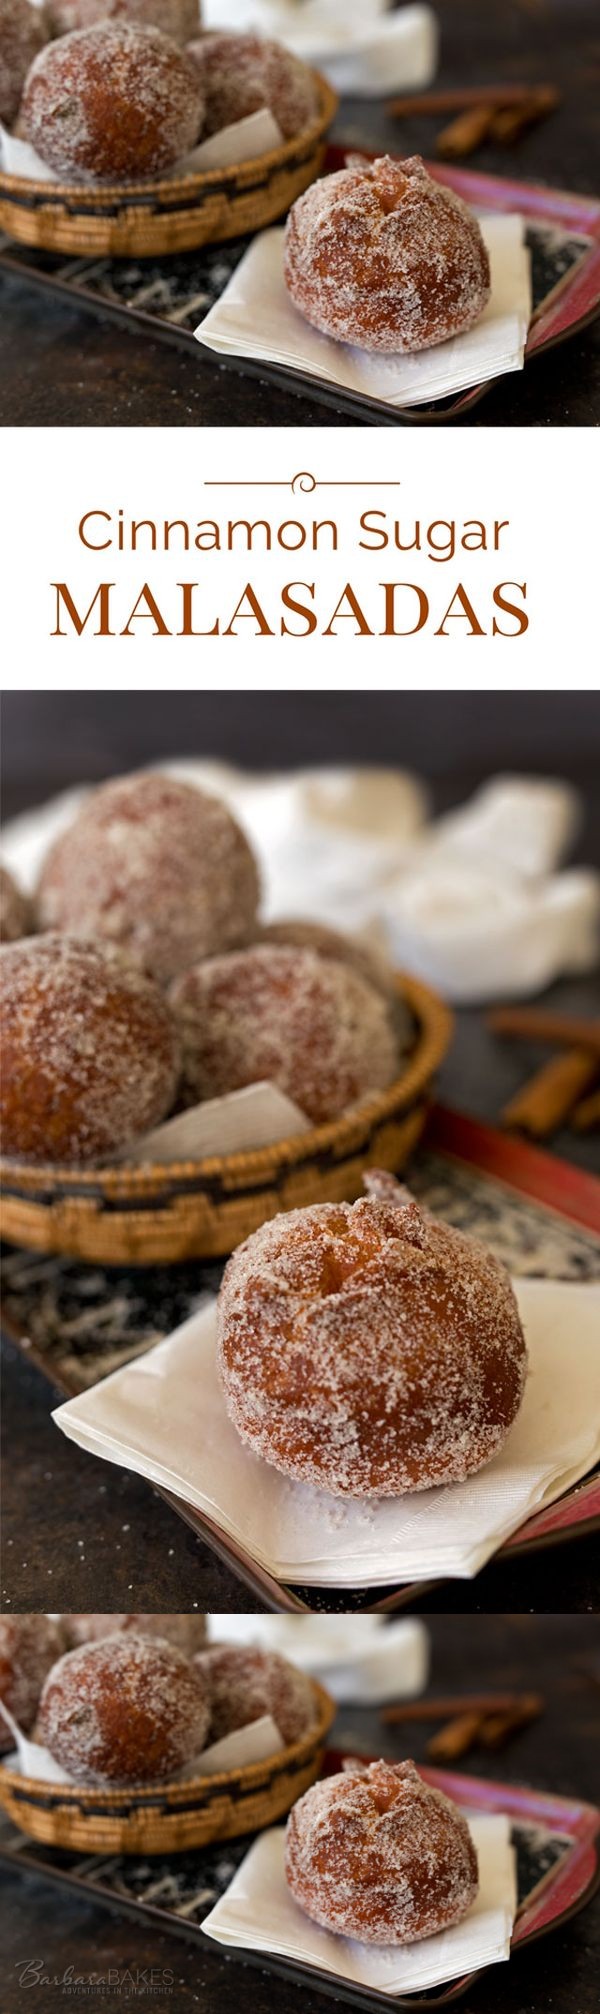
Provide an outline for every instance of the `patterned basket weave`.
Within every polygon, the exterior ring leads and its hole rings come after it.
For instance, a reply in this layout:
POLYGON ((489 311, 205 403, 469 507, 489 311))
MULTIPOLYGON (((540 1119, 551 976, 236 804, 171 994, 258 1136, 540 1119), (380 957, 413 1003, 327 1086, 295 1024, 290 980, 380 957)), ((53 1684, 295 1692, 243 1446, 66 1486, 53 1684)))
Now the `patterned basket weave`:
POLYGON ((314 72, 319 108, 311 124, 278 148, 250 162, 174 179, 123 185, 103 184, 97 187, 39 181, 0 172, 0 227, 19 242, 42 249, 77 255, 144 257, 178 253, 209 243, 254 233, 280 218, 319 173, 324 156, 325 138, 337 110, 337 98, 325 80, 314 72))
POLYGON ((352 1200, 360 1193, 364 1168, 372 1164, 396 1171, 404 1166, 424 1127, 434 1077, 449 1044, 453 1020, 441 1000, 419 981, 398 975, 398 990, 415 1021, 415 1044, 396 1083, 333 1121, 267 1148, 199 1161, 94 1170, 52 1166, 39 1168, 5 1159, 0 1165, 2 1177, 1 1235, 17 1245, 105 1264, 169 1263, 195 1257, 210 1258, 227 1255, 262 1223, 282 1211, 324 1201, 352 1200))
POLYGON ((326 1737, 337 1709, 323 1687, 312 1681, 317 1717, 311 1732, 270 1759, 221 1774, 154 1788, 113 1791, 50 1784, 13 1774, 0 1764, 0 1803, 19 1829, 44 1844, 81 1852, 155 1854, 188 1850, 262 1829, 280 1820, 319 1774, 326 1737))

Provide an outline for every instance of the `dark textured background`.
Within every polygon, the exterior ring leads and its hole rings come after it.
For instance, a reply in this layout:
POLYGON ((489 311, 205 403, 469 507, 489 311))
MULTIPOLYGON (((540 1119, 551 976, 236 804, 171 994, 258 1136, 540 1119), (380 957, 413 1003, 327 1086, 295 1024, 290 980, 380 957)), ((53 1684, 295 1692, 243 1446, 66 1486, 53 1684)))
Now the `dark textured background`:
POLYGON ((73 784, 98 782, 110 775, 169 757, 216 757, 252 770, 292 769, 308 764, 369 764, 415 768, 430 786, 437 812, 457 803, 488 776, 508 770, 564 776, 578 784, 584 793, 586 819, 578 848, 578 858, 600 857, 600 806, 596 789, 600 757, 600 700, 593 691, 372 692, 190 691, 12 691, 5 694, 2 707, 2 780, 3 820, 73 784))
MULTIPOLYGON (((0 278, 0 424, 48 426, 227 425, 270 427, 347 424, 344 417, 310 399, 221 368, 194 344, 187 352, 119 326, 5 275, 0 278)), ((598 84, 600 76, 600 23, 597 0, 435 0, 442 33, 438 85, 557 82, 564 96, 560 108, 511 149, 485 146, 466 164, 490 173, 590 194, 598 194, 598 84)), ((586 426, 600 423, 600 322, 518 374, 505 376, 474 411, 468 425, 586 426)), ((444 121, 416 118, 401 123, 388 117, 380 100, 344 100, 334 134, 345 143, 398 153, 433 153, 435 135, 444 121)))
MULTIPOLYGON (((128 2004, 160 2014, 323 2014, 344 2002, 272 1977, 264 1968, 250 1970, 200 1938, 185 1942, 56 1888, 43 1877, 4 1875, 0 1915, 0 2002, 3 2014, 19 2014, 29 2004, 33 2014, 58 2014, 66 1999, 58 1986, 36 1987, 28 1996, 19 1986, 15 1966, 25 1958, 44 1959, 46 1974, 60 1978, 69 1964, 85 1971, 155 1966, 173 1968, 176 1980, 174 1993, 153 1999, 137 1996, 128 2004)), ((600 1634, 597 1622, 564 1616, 431 1619, 433 1657, 432 1692, 521 1687, 543 1691, 547 1712, 502 1754, 491 1758, 473 1753, 465 1763, 466 1772, 512 1783, 525 1782, 537 1789, 600 1802, 600 1634)), ((600 1971, 600 1901, 597 1895, 581 1914, 483 1977, 457 2006, 466 2014, 597 2014, 600 1971)), ((400 1758, 408 1751, 423 1760, 428 1729, 382 1730, 376 1712, 344 1707, 332 1738, 344 1745, 400 1758)), ((118 2014, 124 1998, 110 1991, 84 2004, 118 2014)))

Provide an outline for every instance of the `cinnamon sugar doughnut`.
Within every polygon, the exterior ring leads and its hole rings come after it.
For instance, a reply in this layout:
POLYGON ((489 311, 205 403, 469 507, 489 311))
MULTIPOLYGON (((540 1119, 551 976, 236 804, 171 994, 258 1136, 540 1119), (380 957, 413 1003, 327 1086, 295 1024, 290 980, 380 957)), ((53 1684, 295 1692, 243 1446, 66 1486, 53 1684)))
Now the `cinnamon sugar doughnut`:
POLYGON ((397 1047, 388 1012, 380 994, 349 967, 304 949, 263 944, 204 963, 174 982, 169 994, 182 1046, 184 1095, 189 1103, 222 1095, 266 1078, 277 1084, 315 1124, 331 1119, 370 1093, 390 1085, 398 1068, 397 1047))
POLYGON ((496 1258, 456 1229, 436 1221, 400 1188, 395 1199, 319 1205, 281 1215, 260 1227, 233 1255, 226 1268, 218 1304, 218 1357, 227 1410, 243 1441, 279 1471, 339 1496, 392 1496, 464 1479, 490 1460, 502 1444, 522 1401, 526 1370, 526 1348, 510 1278, 496 1258))
POLYGON ((462 199, 429 176, 419 156, 399 161, 384 156, 371 166, 359 162, 314 183, 293 205, 287 223, 284 262, 285 281, 295 305, 312 325, 338 341, 391 353, 413 352, 436 345, 470 328, 483 312, 490 295, 489 258, 477 219, 462 199))
POLYGON ((30 66, 48 39, 48 30, 43 13, 30 4, 30 0, 0 0, 0 118, 6 126, 11 127, 19 110, 23 88, 30 66))
MULTIPOLYGON (((43 1684, 48 1672, 63 1650, 63 1639, 59 1628, 46 1615, 23 1614, 0 1616, 0 1697, 24 1733, 29 1734, 34 1724, 43 1684)), ((13 1735, 0 1715, 0 1754, 14 1749, 13 1735)))
POLYGON ((293 138, 315 117, 318 109, 317 91, 311 72, 301 60, 279 43, 252 33, 211 32, 190 43, 188 52, 197 65, 205 95, 206 109, 204 132, 207 137, 265 108, 270 109, 284 139, 293 138))
POLYGON ((136 969, 127 967, 106 948, 52 933, 3 947, 0 956, 0 1024, 3 1058, 0 1098, 3 1152, 35 1161, 80 1162, 108 1156, 163 1119, 172 1105, 178 1075, 178 1052, 172 1018, 159 990, 136 969))
POLYGON ((125 19, 141 25, 154 26, 182 47, 199 29, 199 0, 46 0, 45 12, 53 35, 57 37, 95 25, 100 21, 125 19))
POLYGON ((92 793, 70 827, 54 843, 43 866, 37 894, 39 926, 110 939, 122 945, 133 959, 163 984, 196 962, 246 941, 254 926, 259 896, 258 872, 251 848, 236 821, 223 803, 196 788, 156 773, 139 773, 105 784, 92 793))
POLYGON ((125 1633, 160 1638, 173 1644, 191 1658, 200 1650, 206 1639, 206 1617, 199 1614, 174 1615, 154 1613, 148 1614, 68 1614, 60 1618, 68 1647, 72 1648, 88 1642, 101 1640, 109 1635, 125 1633))
POLYGON ((276 944, 312 950, 318 954, 348 965, 381 994, 388 1004, 394 1006, 398 998, 393 970, 383 955, 373 950, 355 938, 317 921, 296 917, 280 919, 267 924, 257 923, 255 942, 265 944, 276 944))
POLYGON ((401 1946, 434 1936, 462 1919, 475 1901, 479 1885, 477 1856, 466 1820, 451 1800, 423 1780, 412 1760, 390 1765, 383 1760, 317 1781, 293 1806, 286 1827, 285 1872, 292 1895, 310 1918, 331 1932, 376 1944, 401 1946))
POLYGON ((254 1647, 215 1644, 200 1653, 197 1661, 208 1682, 211 1698, 210 1740, 216 1741, 268 1714, 274 1719, 284 1743, 296 1743, 308 1732, 317 1717, 310 1678, 278 1653, 254 1647))
POLYGON ((198 70, 176 43, 157 29, 119 18, 82 29, 50 43, 34 62, 26 82, 21 109, 24 132, 42 160, 60 176, 93 184, 158 177, 193 147, 198 137, 203 116, 203 96, 198 70))
POLYGON ((8 869, 0 864, 0 943, 11 943, 27 935, 31 927, 31 912, 29 900, 18 886, 8 869))
POLYGON ((204 1747, 209 1723, 208 1687, 201 1671, 170 1643, 141 1636, 117 1634, 68 1652, 53 1666, 42 1691, 37 1732, 38 1739, 75 1781, 95 1785, 125 1786, 173 1780, 204 1747))

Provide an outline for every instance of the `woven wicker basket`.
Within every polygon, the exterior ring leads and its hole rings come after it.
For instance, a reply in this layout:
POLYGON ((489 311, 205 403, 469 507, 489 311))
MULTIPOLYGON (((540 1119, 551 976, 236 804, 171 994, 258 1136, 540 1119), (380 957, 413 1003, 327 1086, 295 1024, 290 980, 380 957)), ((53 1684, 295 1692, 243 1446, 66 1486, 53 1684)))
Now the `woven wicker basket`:
POLYGON ((117 1791, 55 1785, 17 1775, 0 1766, 0 1804, 20 1830, 44 1844, 81 1852, 153 1854, 182 1851, 263 1829, 281 1819, 319 1774, 326 1737, 337 1709, 322 1687, 313 1681, 317 1718, 309 1734, 266 1761, 223 1773, 168 1786, 117 1791))
POLYGON ((441 1000, 419 981, 398 975, 398 990, 415 1021, 415 1043, 397 1082, 334 1121, 264 1149, 199 1161, 94 1170, 48 1166, 41 1168, 5 1159, 0 1163, 2 1186, 0 1228, 2 1236, 19 1246, 81 1258, 95 1263, 138 1265, 225 1256, 265 1221, 283 1211, 325 1201, 352 1200, 360 1193, 364 1168, 372 1164, 396 1171, 404 1166, 424 1127, 434 1076, 449 1045, 453 1019, 441 1000))
POLYGON ((172 179, 137 184, 88 186, 39 181, 0 172, 0 227, 19 242, 42 249, 76 255, 143 257, 178 253, 206 244, 256 232, 279 218, 318 175, 323 159, 326 134, 336 112, 338 100, 326 81, 314 72, 319 102, 315 118, 297 135, 273 151, 248 163, 172 179))

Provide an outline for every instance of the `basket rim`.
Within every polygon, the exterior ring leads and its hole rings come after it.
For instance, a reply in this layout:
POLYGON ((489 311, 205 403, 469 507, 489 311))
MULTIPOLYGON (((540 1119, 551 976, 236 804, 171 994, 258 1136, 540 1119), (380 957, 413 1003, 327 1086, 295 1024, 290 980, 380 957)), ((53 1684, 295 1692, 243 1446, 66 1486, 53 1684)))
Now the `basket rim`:
POLYGON ((373 1130, 402 1108, 410 1106, 431 1080, 447 1052, 455 1021, 451 1010, 434 990, 408 973, 396 972, 394 976, 398 996, 408 1007, 417 1025, 416 1042, 399 1077, 388 1087, 351 1107, 335 1119, 264 1147, 196 1160, 160 1162, 121 1162, 116 1165, 80 1167, 76 1164, 37 1163, 0 1156, 0 1173, 10 1178, 12 1193, 20 1182, 28 1195, 34 1189, 54 1187, 58 1193, 66 1186, 70 1194, 118 1188, 125 1182, 142 1187, 146 1182, 191 1181, 211 1183, 222 1177, 257 1180, 299 1159, 308 1161, 336 1149, 342 1156, 345 1145, 355 1141, 357 1130, 373 1130))
POLYGON ((0 170, 0 192, 7 196, 40 198, 47 202, 66 202, 73 208, 80 202, 85 212, 120 198, 123 210, 143 200, 146 207, 154 194, 157 200, 181 193, 183 198, 205 191, 222 190, 231 196, 250 170, 267 177, 292 162, 299 148, 310 151, 317 145, 332 122, 339 107, 339 96, 321 73, 311 67, 310 72, 317 87, 320 104, 315 117, 288 140, 264 154, 226 167, 209 169, 169 178, 150 178, 137 182, 104 182, 96 184, 40 180, 0 170))
POLYGON ((251 1788, 263 1778, 267 1768, 275 1776, 304 1761, 324 1742, 337 1710, 335 1701, 318 1680, 311 1677, 310 1683, 319 1712, 317 1720, 303 1737, 262 1760, 227 1770, 179 1781, 132 1786, 128 1788, 95 1787, 88 1785, 54 1783, 8 1771, 3 1758, 0 1764, 0 1803, 8 1796, 17 1796, 21 1802, 42 1800, 47 1807, 76 1806, 91 1817, 118 1815, 122 1812, 167 1800, 165 1816, 169 1810, 175 1813, 181 1804, 189 1806, 196 1792, 200 1806, 208 1788, 213 1796, 251 1788))

